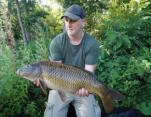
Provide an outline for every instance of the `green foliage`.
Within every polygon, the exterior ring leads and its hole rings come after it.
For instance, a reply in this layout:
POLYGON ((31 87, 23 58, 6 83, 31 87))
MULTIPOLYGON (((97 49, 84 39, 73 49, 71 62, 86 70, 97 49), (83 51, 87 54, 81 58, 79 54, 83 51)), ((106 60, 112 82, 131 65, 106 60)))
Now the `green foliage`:
MULTIPOLYGON (((136 2, 136 0, 111 0, 113 1, 101 0, 72 0, 61 0, 62 4, 66 7, 74 3, 82 5, 86 12, 86 16, 87 24, 84 30, 88 31, 97 38, 101 45, 100 48, 100 55, 99 62, 97 68, 97 73, 99 80, 108 86, 118 90, 125 96, 124 100, 119 102, 115 102, 115 106, 123 106, 137 108, 147 115, 151 115, 150 109, 151 107, 151 49, 150 51, 151 43, 151 2, 148 0, 141 0, 140 2, 136 2)), ((49 55, 48 49, 50 41, 55 35, 61 31, 63 27, 63 23, 60 19, 61 11, 53 11, 53 9, 44 9, 38 6, 33 0, 28 2, 29 13, 25 15, 24 2, 20 0, 21 16, 28 32, 30 33, 31 39, 30 43, 28 45, 24 45, 24 43, 20 36, 21 34, 16 15, 16 11, 14 1, 10 0, 9 2, 9 11, 12 15, 11 14, 11 19, 13 23, 13 30, 15 34, 16 48, 10 49, 5 43, 5 38, 6 36, 2 26, 2 20, 0 16, 0 88, 0 96, 1 94, 0 103, 0 117, 4 117, 11 116, 17 113, 24 112, 33 116, 39 117, 43 116, 45 106, 44 103, 48 98, 42 93, 40 89, 27 80, 22 79, 15 75, 16 69, 26 64, 31 63, 42 60, 47 60, 49 55)))
MULTIPOLYGON (((49 14, 41 8, 37 7, 39 8, 34 9, 27 14, 26 15, 23 13, 21 13, 22 21, 26 29, 26 30, 29 34, 31 38, 32 41, 34 39, 33 34, 35 30, 33 29, 35 29, 35 25, 38 23, 40 25, 45 29, 48 31, 48 28, 46 24, 45 26, 45 23, 43 19, 44 18, 49 14)), ((21 30, 19 25, 18 24, 18 20, 16 14, 12 15, 11 17, 13 24, 14 37, 18 39, 22 38, 21 37, 21 34, 20 30, 21 30)), ((51 36, 51 31, 50 34, 51 36)))
POLYGON ((139 109, 143 112, 148 115, 150 115, 151 104, 151 100, 145 100, 147 99, 151 99, 151 94, 150 96, 151 90, 151 78, 150 81, 148 79, 149 84, 148 85, 147 84, 143 93, 142 91, 140 95, 143 95, 143 101, 141 100, 139 101, 141 102, 136 105, 138 109, 139 109), (146 95, 147 94, 149 95, 146 95))
POLYGON ((30 12, 29 13, 26 17, 23 17, 25 21, 26 26, 30 26, 33 25, 33 24, 38 22, 40 24, 43 22, 39 20, 42 18, 44 18, 49 14, 41 8, 40 7, 36 7, 38 8, 34 9, 30 12))
POLYGON ((12 52, 9 47, 4 44, 0 46, 0 80, 0 93, 1 97, 0 102, 1 103, 0 108, 1 113, 0 116, 6 116, 6 117, 14 113, 20 112, 22 108, 21 109, 21 105, 23 105, 26 103, 27 93, 27 89, 28 83, 26 83, 23 81, 17 78, 16 77, 15 73, 16 69, 15 58, 12 52))
POLYGON ((66 8, 73 4, 78 4, 82 6, 85 10, 86 14, 90 14, 97 11, 103 12, 103 9, 107 9, 106 6, 108 1, 106 0, 71 0, 73 1, 69 0, 64 0, 63 4, 65 8, 66 8))
POLYGON ((151 53, 150 49, 151 43, 151 32, 150 34, 151 28, 147 25, 151 23, 151 15, 148 14, 149 10, 147 5, 148 1, 141 1, 141 3, 137 3, 137 2, 132 0, 127 3, 122 3, 117 0, 113 0, 113 1, 109 3, 108 9, 107 13, 103 14, 101 17, 100 25, 96 28, 100 28, 98 36, 102 37, 100 39, 101 44, 100 61, 97 68, 98 76, 105 84, 118 90, 126 97, 122 102, 117 103, 117 105, 121 105, 129 107, 138 108, 143 112, 147 114, 151 114, 148 110, 150 107, 150 105, 146 106, 140 102, 151 103, 151 94, 150 90, 147 90, 148 85, 151 85, 148 83, 151 79, 151 53))
POLYGON ((29 43, 28 45, 24 45, 22 41, 18 41, 17 43, 17 47, 14 51, 9 48, 5 43, 2 43, 0 47, 0 85, 0 93, 1 97, 0 102, 1 103, 0 108, 1 113, 0 116, 5 117, 14 115, 16 113, 24 112, 33 116, 41 117, 43 115, 45 103, 44 105, 45 100, 46 102, 47 96, 43 94, 40 88, 36 88, 32 83, 26 80, 22 79, 15 75, 16 69, 26 64, 42 60, 48 60, 48 54, 49 56, 48 49, 50 39, 48 32, 45 32, 45 31, 39 24, 35 25, 35 30, 34 34, 37 36, 34 36, 34 40, 29 43))
MULTIPOLYGON (((54 16, 52 12, 48 12, 47 8, 46 11, 38 6, 36 7, 31 7, 29 4, 29 14, 25 16, 24 10, 21 10, 22 19, 26 25, 26 30, 30 32, 29 33, 31 37, 31 41, 28 45, 24 45, 24 43, 22 39, 21 38, 20 30, 17 19, 16 15, 13 11, 11 18, 13 22, 13 29, 16 42, 16 48, 12 49, 7 46, 5 42, 5 36, 6 36, 2 28, 1 27, 0 34, 0 39, 0 85, 0 96, 1 94, 0 103, 1 103, 0 108, 0 117, 6 117, 11 116, 15 114, 23 112, 28 114, 32 116, 40 117, 43 116, 45 105, 45 101, 47 100, 47 96, 43 94, 39 87, 37 87, 30 82, 26 80, 19 78, 15 73, 17 68, 18 68, 26 64, 31 63, 42 60, 48 60, 49 52, 48 53, 49 44, 51 40, 52 37, 62 29, 62 22, 58 22, 60 14, 56 12, 54 16)), ((24 6, 20 1, 20 7, 24 7, 24 6)), ((0 20, 0 27, 1 25, 1 21, 3 20, 0 20)), ((10 6, 14 8, 14 5, 10 6)))
POLYGON ((147 103, 144 102, 140 104, 138 108, 140 108, 142 111, 143 112, 147 114, 148 116, 150 114, 151 104, 151 102, 147 103))

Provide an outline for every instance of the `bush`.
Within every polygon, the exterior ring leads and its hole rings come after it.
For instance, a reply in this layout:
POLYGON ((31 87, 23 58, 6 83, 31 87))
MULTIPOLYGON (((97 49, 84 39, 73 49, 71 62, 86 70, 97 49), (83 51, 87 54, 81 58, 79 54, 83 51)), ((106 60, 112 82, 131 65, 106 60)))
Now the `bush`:
POLYGON ((110 3, 108 13, 103 15, 100 24, 100 36, 103 38, 99 38, 102 45, 101 44, 100 60, 97 68, 97 72, 99 79, 109 86, 120 91, 124 96, 125 94, 125 99, 121 102, 116 104, 128 107, 133 107, 138 108, 147 114, 151 114, 149 111, 144 111, 151 107, 147 103, 151 103, 151 94, 149 90, 149 87, 151 79, 151 53, 150 49, 151 43, 150 45, 151 37, 150 33, 151 28, 146 25, 151 23, 151 19, 150 21, 149 18, 145 18, 147 16, 144 14, 148 12, 145 9, 147 8, 146 4, 147 2, 138 3, 132 0, 128 3, 122 4, 115 0, 110 3), (144 102, 145 105, 140 103, 144 102))
POLYGON ((44 111, 45 102, 47 98, 47 96, 43 94, 41 90, 32 83, 28 81, 18 77, 15 73, 17 69, 18 68, 26 64, 42 60, 48 60, 48 48, 49 42, 50 40, 48 35, 43 36, 44 33, 42 29, 37 25, 35 32, 36 35, 34 40, 29 43, 28 45, 24 45, 22 41, 18 41, 17 46, 18 47, 14 50, 9 47, 4 43, 3 42, 0 46, 0 84, 1 82, 0 89, 0 93, 1 97, 0 102, 1 103, 0 108, 1 114, 0 112, 0 117, 6 117, 11 116, 18 113, 26 113, 32 115, 30 116, 35 116, 40 117, 43 115, 44 111))

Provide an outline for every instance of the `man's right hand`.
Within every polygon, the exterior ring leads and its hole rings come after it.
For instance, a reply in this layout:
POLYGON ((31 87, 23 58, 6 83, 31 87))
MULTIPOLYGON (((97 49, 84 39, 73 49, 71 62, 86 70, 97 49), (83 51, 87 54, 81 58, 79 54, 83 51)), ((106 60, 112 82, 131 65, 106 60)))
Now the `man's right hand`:
POLYGON ((37 86, 42 88, 43 89, 47 89, 49 87, 43 82, 44 83, 40 82, 40 79, 36 79, 36 81, 35 79, 33 83, 37 86))
POLYGON ((40 85, 40 81, 41 80, 37 79, 36 80, 35 79, 33 83, 37 86, 39 87, 40 85))

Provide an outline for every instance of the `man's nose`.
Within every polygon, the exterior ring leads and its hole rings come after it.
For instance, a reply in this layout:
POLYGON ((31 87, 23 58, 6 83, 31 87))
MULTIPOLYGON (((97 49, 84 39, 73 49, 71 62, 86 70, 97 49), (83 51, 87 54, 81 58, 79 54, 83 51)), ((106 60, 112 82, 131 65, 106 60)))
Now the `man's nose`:
POLYGON ((68 21, 66 23, 68 27, 71 27, 72 26, 72 22, 68 21))

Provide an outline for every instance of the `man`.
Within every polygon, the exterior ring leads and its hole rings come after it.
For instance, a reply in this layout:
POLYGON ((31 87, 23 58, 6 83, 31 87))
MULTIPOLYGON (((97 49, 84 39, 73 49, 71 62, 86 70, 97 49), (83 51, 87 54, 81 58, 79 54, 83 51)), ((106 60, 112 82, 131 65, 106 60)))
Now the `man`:
MULTIPOLYGON (((85 16, 84 12, 80 6, 78 5, 72 5, 67 9, 62 17, 64 21, 65 25, 65 31, 62 33, 56 36, 52 41, 50 45, 50 60, 52 61, 63 62, 63 63, 83 68, 84 69, 93 73, 95 72, 96 65, 98 58, 99 50, 99 46, 96 40, 91 36, 83 31, 84 23, 85 25, 85 19, 84 21, 85 16)), ((90 94, 89 93, 87 89, 82 88, 78 90, 75 94, 66 93, 66 98, 64 102, 60 99, 60 97, 57 90, 51 90, 49 93, 48 101, 46 109, 44 115, 44 117, 67 117, 67 113, 69 105, 70 104, 72 104, 75 108, 76 113, 77 117, 101 117, 101 111, 94 97, 94 95, 90 94)))

